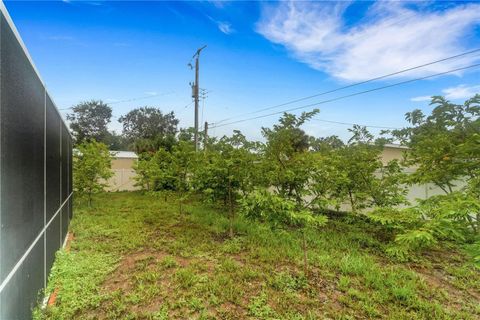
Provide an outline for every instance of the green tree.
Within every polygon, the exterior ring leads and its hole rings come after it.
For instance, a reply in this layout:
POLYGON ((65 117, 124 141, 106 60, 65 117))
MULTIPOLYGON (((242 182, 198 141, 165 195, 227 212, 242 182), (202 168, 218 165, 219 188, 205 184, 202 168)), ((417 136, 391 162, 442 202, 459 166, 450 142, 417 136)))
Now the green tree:
POLYGON ((272 193, 265 189, 258 189, 240 200, 241 213, 248 219, 270 224, 273 228, 280 228, 300 230, 302 238, 302 245, 304 264, 304 274, 308 277, 308 265, 307 244, 306 233, 307 229, 322 227, 327 222, 327 218, 322 215, 314 214, 311 210, 300 208, 296 202, 282 197, 277 194, 272 193))
POLYGON ((438 198, 444 208, 450 208, 456 212, 456 218, 467 224, 474 233, 480 233, 480 195, 478 182, 480 173, 480 95, 478 94, 461 104, 455 104, 439 96, 432 97, 430 105, 434 106, 430 115, 426 116, 419 110, 415 110, 406 114, 406 118, 412 125, 401 130, 393 131, 393 135, 404 142, 410 149, 407 153, 405 161, 407 165, 416 166, 416 171, 410 177, 411 183, 433 183, 443 190, 447 196, 438 198), (458 184, 463 181, 463 187, 458 184), (453 205, 448 205, 449 201, 453 205))
POLYGON ((171 152, 161 148, 154 153, 142 153, 135 168, 135 170, 139 176, 138 181, 150 191, 176 190, 176 175, 174 171, 174 158, 171 152))
POLYGON ((410 176, 411 183, 433 183, 443 190, 446 194, 451 193, 459 180, 475 178, 476 172, 476 167, 478 167, 479 149, 473 137, 480 134, 480 95, 476 95, 462 104, 454 104, 442 97, 438 96, 433 97, 430 105, 434 106, 430 115, 426 116, 418 109, 406 114, 406 120, 410 122, 411 126, 400 130, 392 130, 392 135, 410 148, 405 157, 405 165, 416 167, 416 172, 410 176))
MULTIPOLYGON (((181 128, 176 138, 180 141, 187 141, 193 143, 194 141, 194 130, 193 126, 188 128, 181 128)), ((212 146, 216 143, 218 142, 216 137, 208 137, 208 141, 205 141, 205 136, 204 132, 200 131, 198 134, 199 143, 202 145, 204 150, 206 149, 208 145, 212 146)))
POLYGON ((80 144, 85 141, 94 140, 104 143, 109 134, 107 126, 111 120, 112 112, 111 108, 100 100, 92 100, 79 103, 72 108, 72 113, 67 115, 67 119, 70 123, 70 129, 71 129, 76 143, 80 144))
POLYGON ((188 141, 181 141, 173 147, 172 154, 172 164, 173 168, 172 169, 175 179, 175 188, 180 194, 179 205, 180 213, 183 213, 182 209, 185 196, 189 192, 191 188, 191 184, 190 180, 193 170, 194 165, 198 162, 195 162, 196 156, 194 144, 188 141))
POLYGON ((304 272, 307 277, 308 267, 306 229, 312 227, 319 227, 326 223, 328 218, 312 211, 324 205, 320 200, 322 193, 320 183, 313 182, 314 172, 320 174, 319 158, 313 153, 309 151, 311 138, 300 127, 320 111, 316 109, 311 112, 305 112, 298 116, 286 113, 280 118, 279 123, 270 128, 262 128, 262 132, 266 142, 263 152, 262 170, 265 174, 264 188, 253 193, 242 200, 242 212, 248 218, 270 223, 274 225, 301 230, 302 236, 302 248, 304 256, 304 272), (273 187, 273 192, 269 191, 270 187, 273 187))
POLYGON ((332 135, 332 136, 316 138, 314 137, 309 137, 309 141, 310 147, 312 151, 319 152, 327 152, 333 149, 337 149, 342 147, 344 146, 344 142, 337 136, 336 135, 332 135))
POLYGON ((255 152, 258 144, 247 141, 244 135, 239 131, 235 131, 231 137, 224 136, 215 144, 210 147, 206 152, 199 155, 199 161, 196 167, 194 180, 196 189, 202 192, 208 200, 213 201, 223 200, 224 205, 228 208, 230 223, 229 233, 232 238, 234 234, 233 226, 238 199, 245 196, 252 191, 257 179, 256 171, 257 163, 257 156, 255 152))
POLYGON ((345 202, 345 194, 342 188, 341 188, 345 180, 345 174, 339 170, 338 166, 340 159, 334 150, 325 151, 313 154, 314 163, 310 170, 309 183, 309 189, 310 193, 309 202, 309 206, 316 209, 325 210, 332 208, 339 210, 341 205, 345 202))
POLYGON ((416 171, 408 179, 410 183, 433 183, 443 190, 445 194, 431 197, 420 201, 414 206, 406 209, 385 207, 375 210, 369 215, 372 220, 386 226, 391 231, 393 242, 387 252, 406 260, 412 251, 430 248, 443 240, 473 243, 480 243, 480 187, 479 183, 480 171, 480 95, 476 95, 462 105, 454 104, 441 97, 433 97, 431 103, 434 107, 430 115, 426 116, 418 109, 408 113, 406 117, 412 126, 399 130, 392 131, 393 136, 409 147, 404 160, 405 164, 416 167, 416 171), (459 185, 458 181, 463 181, 463 186, 459 185))
POLYGON ((279 123, 274 125, 273 128, 262 128, 262 133, 266 140, 266 144, 264 149, 263 170, 265 173, 266 185, 274 188, 275 192, 285 199, 290 199, 296 202, 298 206, 304 206, 304 202, 309 193, 308 189, 309 185, 310 173, 314 164, 314 159, 308 151, 309 147, 309 136, 300 128, 304 123, 318 113, 318 108, 310 112, 305 112, 298 116, 286 113, 280 118, 279 123))
POLYGON ((104 143, 108 146, 109 150, 117 151, 124 150, 130 150, 128 142, 124 137, 123 135, 118 134, 114 131, 109 131, 111 132, 108 132, 104 140, 104 143))
POLYGON ((92 141, 80 143, 74 153, 73 164, 73 185, 76 195, 80 198, 87 198, 89 206, 91 206, 93 194, 103 191, 107 180, 114 174, 111 170, 111 160, 112 158, 106 145, 93 140, 92 141))
POLYGON ((347 201, 349 202, 352 212, 356 213, 360 210, 374 206, 395 206, 401 204, 406 203, 406 187, 403 181, 405 178, 403 171, 397 160, 391 161, 384 166, 380 158, 385 140, 381 139, 374 140, 373 134, 372 136, 365 127, 355 125, 350 131, 352 136, 347 145, 336 149, 332 149, 327 157, 324 161, 336 177, 332 180, 334 184, 331 188, 334 190, 333 197, 336 201, 337 206, 347 201))
POLYGON ((184 198, 190 189, 190 179, 192 168, 195 163, 195 152, 192 142, 181 141, 174 146, 171 151, 160 148, 155 153, 147 152, 140 154, 139 159, 134 168, 137 174, 136 178, 137 185, 148 191, 177 191, 180 195, 180 199, 179 203, 181 213, 184 198))
POLYGON ((140 186, 142 190, 149 191, 153 191, 154 177, 159 175, 159 168, 153 156, 153 154, 149 153, 140 153, 138 159, 133 168, 136 174, 135 178, 136 182, 136 186, 140 186))
MULTIPOLYGON (((177 137, 179 141, 183 141, 194 142, 194 134, 195 130, 194 127, 190 127, 186 128, 182 128, 180 129, 177 137)), ((200 135, 200 132, 199 133, 200 135)))
POLYGON ((175 136, 177 132, 177 126, 179 121, 175 116, 173 112, 163 114, 160 109, 152 107, 143 107, 132 110, 125 115, 119 118, 119 122, 123 124, 123 135, 132 143, 135 150, 139 153, 146 151, 155 151, 162 147, 168 150, 172 148, 176 141, 175 136))

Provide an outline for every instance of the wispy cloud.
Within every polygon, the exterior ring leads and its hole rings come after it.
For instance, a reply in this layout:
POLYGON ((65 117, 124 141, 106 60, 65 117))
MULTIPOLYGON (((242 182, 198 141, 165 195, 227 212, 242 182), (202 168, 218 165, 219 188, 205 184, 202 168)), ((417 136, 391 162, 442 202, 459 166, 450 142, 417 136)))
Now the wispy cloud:
POLYGON ((144 94, 150 96, 154 96, 158 95, 158 92, 154 91, 146 91, 148 92, 144 92, 144 94))
POLYGON ((179 18, 183 20, 185 20, 185 15, 174 8, 172 6, 168 5, 167 6, 166 8, 175 15, 179 18))
POLYGON ((220 31, 227 35, 233 33, 235 31, 232 27, 230 23, 226 22, 217 22, 217 25, 220 31))
POLYGON ((442 91, 447 99, 453 99, 451 100, 460 99, 467 99, 472 97, 476 94, 480 94, 480 85, 469 86, 463 85, 447 88, 443 90, 442 91))
POLYGON ((216 24, 219 30, 223 33, 228 35, 234 33, 235 31, 235 30, 229 22, 225 21, 220 21, 213 18, 212 17, 207 15, 207 18, 211 21, 216 24))
POLYGON ((419 97, 414 97, 410 99, 411 101, 416 102, 430 101, 431 100, 431 96, 417 96, 419 97))
POLYGON ((93 6, 103 6, 104 4, 104 0, 100 1, 78 1, 81 3, 93 6))
MULTIPOLYGON (((323 71, 337 78, 349 81, 364 80, 447 57, 466 51, 465 38, 474 27, 480 25, 480 4, 463 4, 439 11, 428 10, 428 5, 416 8, 404 2, 378 2, 370 6, 364 17, 354 24, 347 24, 345 13, 351 2, 295 2, 291 1, 264 5, 262 16, 257 25, 257 31, 272 42, 283 45, 292 53, 294 57, 316 69, 323 71)), ((478 56, 433 65, 400 75, 398 77, 415 77, 443 71, 465 65, 479 59, 478 56)))
POLYGON ((215 6, 215 7, 220 9, 225 7, 228 3, 230 1, 226 0, 209 0, 208 2, 215 6))
MULTIPOLYGON (((463 84, 457 86, 446 88, 442 90, 442 94, 446 99, 453 100, 468 99, 472 97, 476 94, 480 94, 480 85, 468 86, 463 84)), ((420 96, 409 99, 412 101, 417 102, 423 101, 427 101, 431 100, 431 96, 420 96)))
POLYGON ((104 5, 104 1, 106 0, 93 1, 87 0, 60 0, 63 2, 69 4, 83 4, 95 6, 100 6, 104 5))

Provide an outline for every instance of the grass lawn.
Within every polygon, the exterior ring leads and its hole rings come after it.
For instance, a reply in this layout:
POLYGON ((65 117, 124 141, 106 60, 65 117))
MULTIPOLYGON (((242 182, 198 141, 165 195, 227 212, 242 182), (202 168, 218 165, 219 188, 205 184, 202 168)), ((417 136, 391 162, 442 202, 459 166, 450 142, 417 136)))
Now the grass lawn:
POLYGON ((300 235, 294 232, 274 231, 265 226, 237 219, 235 239, 228 238, 228 222, 222 210, 191 199, 181 215, 175 196, 154 196, 137 193, 110 193, 97 196, 92 208, 77 206, 70 228, 74 235, 70 253, 59 251, 50 280, 49 289, 59 287, 56 304, 44 311, 35 310, 35 319, 340 319, 373 318, 406 319, 480 319, 480 271, 474 268, 461 253, 453 249, 446 251, 434 251, 419 257, 412 263, 394 263, 382 254, 384 245, 374 228, 360 221, 350 223, 343 218, 331 219, 323 230, 307 233, 310 268, 308 278, 303 273, 303 259, 300 235))

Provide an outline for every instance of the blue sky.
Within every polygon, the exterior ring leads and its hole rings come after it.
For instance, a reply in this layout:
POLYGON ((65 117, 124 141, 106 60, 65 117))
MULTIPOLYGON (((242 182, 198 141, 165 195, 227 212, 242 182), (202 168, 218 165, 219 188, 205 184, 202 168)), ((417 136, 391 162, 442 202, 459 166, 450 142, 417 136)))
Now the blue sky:
MULTIPOLYGON (((211 123, 264 108, 454 55, 480 47, 480 4, 473 2, 292 2, 202 1, 195 2, 137 1, 6 1, 5 4, 59 109, 68 108, 82 100, 101 99, 110 104, 116 118, 139 106, 156 106, 167 112, 173 110, 184 127, 193 126, 193 108, 189 84, 195 74, 187 66, 195 50, 206 43, 207 47, 202 54, 200 87, 209 91, 201 118, 211 123)), ((321 105, 317 119, 392 127, 405 126, 404 113, 415 108, 429 111, 427 96, 442 94, 459 103, 480 90, 480 67, 469 70, 321 105)), ((256 114, 232 119, 236 120, 296 107, 343 95, 462 67, 480 62, 480 52, 424 68, 392 78, 256 114)), ((240 129, 250 138, 261 139, 260 127, 271 125, 278 119, 278 115, 211 129, 213 135, 230 134, 233 129, 240 129)), ((312 120, 305 128, 308 133, 318 136, 335 135, 348 138, 348 126, 312 120)), ((110 127, 121 132, 121 125, 114 117, 110 127)))

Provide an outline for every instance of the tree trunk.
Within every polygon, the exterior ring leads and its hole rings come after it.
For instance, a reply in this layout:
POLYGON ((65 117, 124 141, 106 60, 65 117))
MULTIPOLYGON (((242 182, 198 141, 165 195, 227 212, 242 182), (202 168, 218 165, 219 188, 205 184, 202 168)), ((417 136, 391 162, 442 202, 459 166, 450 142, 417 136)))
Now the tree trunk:
POLYGON ((450 193, 454 192, 453 191, 452 186, 449 184, 451 183, 447 184, 449 192, 450 193))
POLYGON ((89 192, 88 197, 88 206, 91 207, 92 203, 92 196, 91 192, 89 192))
MULTIPOLYGON (((180 214, 183 214, 183 194, 181 191, 180 195, 179 204, 179 208, 180 214)), ((165 195, 165 199, 166 201, 166 197, 165 195)))
POLYGON ((91 207, 92 203, 92 185, 90 184, 88 188, 88 206, 91 207))
POLYGON ((356 208, 353 198, 353 196, 350 190, 349 192, 349 196, 351 205, 351 209, 353 213, 356 213, 356 208))

